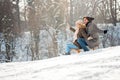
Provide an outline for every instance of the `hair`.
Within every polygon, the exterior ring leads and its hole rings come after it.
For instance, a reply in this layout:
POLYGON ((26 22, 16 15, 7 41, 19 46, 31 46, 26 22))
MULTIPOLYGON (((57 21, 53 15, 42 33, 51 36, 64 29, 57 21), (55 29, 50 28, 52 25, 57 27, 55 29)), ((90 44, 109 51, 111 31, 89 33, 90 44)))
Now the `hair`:
POLYGON ((77 22, 76 20, 76 24, 80 25, 79 26, 79 28, 86 28, 85 24, 83 24, 82 20, 78 20, 77 22))
POLYGON ((90 22, 91 22, 95 19, 92 17, 83 17, 83 20, 85 18, 90 22))

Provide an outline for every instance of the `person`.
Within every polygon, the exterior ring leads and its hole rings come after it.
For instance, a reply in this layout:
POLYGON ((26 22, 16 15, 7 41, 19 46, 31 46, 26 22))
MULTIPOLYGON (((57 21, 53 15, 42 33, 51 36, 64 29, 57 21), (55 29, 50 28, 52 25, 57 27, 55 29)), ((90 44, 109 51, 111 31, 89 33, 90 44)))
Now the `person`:
POLYGON ((79 21, 76 21, 75 25, 76 23, 76 29, 72 28, 73 27, 68 26, 70 30, 74 32, 73 41, 71 44, 67 44, 66 47, 65 55, 70 55, 71 48, 72 49, 81 49, 81 47, 77 41, 78 38, 82 38, 89 39, 89 37, 86 32, 86 28, 85 24, 82 23, 81 20, 77 20, 79 21))
POLYGON ((99 46, 99 36, 98 36, 98 33, 104 33, 105 34, 107 33, 107 30, 100 30, 99 28, 97 28, 97 25, 92 22, 95 19, 91 17, 83 17, 84 24, 86 25, 86 33, 87 33, 87 35, 89 35, 91 39, 90 40, 86 40, 84 38, 80 38, 77 40, 78 42, 84 50, 84 51, 89 51, 88 47, 92 49, 94 49, 96 47, 99 46), (87 46, 89 46, 87 47, 87 46))

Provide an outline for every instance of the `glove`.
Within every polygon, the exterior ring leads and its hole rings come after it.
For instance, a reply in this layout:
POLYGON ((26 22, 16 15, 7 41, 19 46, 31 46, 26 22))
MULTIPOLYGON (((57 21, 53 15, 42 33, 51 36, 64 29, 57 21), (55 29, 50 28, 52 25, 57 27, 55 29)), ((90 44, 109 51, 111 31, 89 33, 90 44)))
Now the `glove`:
POLYGON ((104 30, 104 34, 106 34, 108 30, 104 30))
POLYGON ((90 37, 87 38, 87 40, 92 40, 94 38, 90 36, 90 37))

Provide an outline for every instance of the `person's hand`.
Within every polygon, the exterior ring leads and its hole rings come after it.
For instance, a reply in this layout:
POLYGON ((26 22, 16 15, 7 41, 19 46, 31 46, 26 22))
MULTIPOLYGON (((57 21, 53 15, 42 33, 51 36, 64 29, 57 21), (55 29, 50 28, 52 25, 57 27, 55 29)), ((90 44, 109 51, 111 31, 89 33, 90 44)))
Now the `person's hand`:
POLYGON ((66 28, 69 29, 70 29, 70 24, 69 26, 68 22, 66 28))
POLYGON ((104 30, 104 34, 106 34, 108 30, 104 30))
POLYGON ((94 38, 90 36, 90 37, 87 38, 87 40, 92 40, 94 38))

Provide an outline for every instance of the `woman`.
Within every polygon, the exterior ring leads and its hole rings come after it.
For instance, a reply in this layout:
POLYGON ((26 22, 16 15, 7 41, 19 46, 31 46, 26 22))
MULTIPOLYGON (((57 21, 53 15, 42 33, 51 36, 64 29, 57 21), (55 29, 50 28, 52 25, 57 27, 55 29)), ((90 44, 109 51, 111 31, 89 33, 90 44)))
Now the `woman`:
POLYGON ((74 36, 73 43, 71 44, 67 44, 66 48, 66 52, 65 55, 70 55, 71 48, 72 49, 81 49, 81 47, 77 41, 78 38, 82 38, 89 39, 88 37, 89 37, 86 33, 86 26, 79 20, 77 21, 76 21, 75 25, 76 23, 76 29, 71 28, 73 27, 68 26, 70 29, 71 30, 74 32, 74 36))
POLYGON ((86 24, 86 29, 87 35, 91 36, 91 39, 89 40, 85 40, 84 38, 80 38, 77 40, 78 42, 84 50, 85 51, 89 51, 89 49, 85 46, 89 45, 88 46, 93 49, 99 45, 99 38, 98 33, 102 33, 106 34, 107 32, 107 30, 103 30, 105 31, 99 29, 98 27, 97 29, 97 25, 92 22, 94 19, 95 18, 89 17, 84 17, 83 19, 85 26, 86 24))

